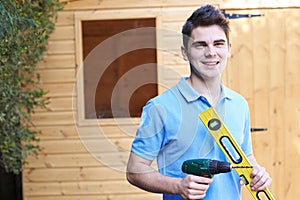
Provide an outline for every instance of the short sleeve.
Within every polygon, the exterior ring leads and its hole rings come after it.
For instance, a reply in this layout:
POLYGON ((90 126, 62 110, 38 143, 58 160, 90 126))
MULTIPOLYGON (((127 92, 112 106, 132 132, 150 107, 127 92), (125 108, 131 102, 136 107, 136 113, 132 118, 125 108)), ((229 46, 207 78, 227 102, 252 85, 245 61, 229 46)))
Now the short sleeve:
POLYGON ((132 152, 148 160, 154 160, 157 156, 162 146, 165 135, 164 126, 166 119, 166 113, 164 108, 160 105, 153 102, 153 101, 149 101, 143 108, 140 125, 136 133, 136 136, 132 144, 132 152))
POLYGON ((244 133, 244 137, 243 141, 241 145, 241 147, 246 156, 248 156, 252 154, 253 153, 252 146, 252 141, 250 127, 250 114, 248 106, 246 107, 248 108, 246 112, 245 111, 245 116, 244 133))

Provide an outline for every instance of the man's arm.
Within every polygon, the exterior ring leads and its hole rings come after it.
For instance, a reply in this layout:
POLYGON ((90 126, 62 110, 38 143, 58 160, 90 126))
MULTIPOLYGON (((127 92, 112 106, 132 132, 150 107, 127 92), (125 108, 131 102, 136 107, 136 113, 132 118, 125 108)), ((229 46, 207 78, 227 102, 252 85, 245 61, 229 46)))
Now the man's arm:
POLYGON ((253 178, 250 184, 253 190, 257 191, 266 189, 271 183, 272 181, 271 177, 270 177, 265 168, 259 165, 256 160, 254 156, 255 155, 249 155, 248 158, 253 167, 253 170, 250 176, 252 178, 253 178))
POLYGON ((141 157, 131 152, 128 163, 127 167, 127 171, 126 175, 129 182, 134 185, 140 188, 150 192, 156 193, 173 194, 177 194, 181 195, 184 199, 201 199, 204 197, 209 185, 212 181, 212 179, 192 175, 188 175, 183 178, 176 178, 165 176, 161 174, 150 166, 152 162, 141 157))

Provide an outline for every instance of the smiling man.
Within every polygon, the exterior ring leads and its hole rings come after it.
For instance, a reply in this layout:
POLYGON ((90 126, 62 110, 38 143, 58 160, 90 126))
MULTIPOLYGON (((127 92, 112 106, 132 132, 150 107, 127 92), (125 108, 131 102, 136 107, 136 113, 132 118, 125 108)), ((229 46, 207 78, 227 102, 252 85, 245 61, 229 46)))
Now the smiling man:
POLYGON ((251 175, 253 179, 251 185, 253 190, 263 190, 271 184, 271 178, 264 168, 258 165, 252 153, 252 148, 250 130, 250 116, 247 102, 242 96, 223 85, 221 79, 221 75, 227 64, 227 60, 230 56, 231 46, 229 39, 229 22, 218 9, 210 5, 206 5, 196 10, 187 20, 182 29, 183 39, 182 53, 184 60, 189 62, 191 73, 189 77, 183 77, 178 84, 148 102, 144 107, 139 127, 132 145, 132 149, 127 168, 127 178, 130 183, 140 188, 151 192, 162 193, 165 200, 187 199, 226 200, 241 200, 241 190, 240 177, 234 172, 216 175, 213 179, 186 174, 181 171, 182 163, 186 160, 200 158, 205 158, 226 161, 226 157, 214 141, 198 117, 199 113, 213 106, 245 153, 254 167, 251 175), (158 170, 154 169, 151 165, 154 159, 157 159, 158 170))

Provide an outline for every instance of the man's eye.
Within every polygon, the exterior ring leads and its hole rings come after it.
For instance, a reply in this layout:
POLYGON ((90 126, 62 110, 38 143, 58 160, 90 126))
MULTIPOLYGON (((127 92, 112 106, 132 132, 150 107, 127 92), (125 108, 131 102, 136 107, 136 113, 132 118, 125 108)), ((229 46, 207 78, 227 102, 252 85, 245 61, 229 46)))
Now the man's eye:
POLYGON ((194 48, 200 48, 201 49, 206 47, 207 45, 206 44, 198 43, 193 45, 196 47, 194 48))
POLYGON ((215 46, 220 47, 222 47, 226 44, 222 42, 217 42, 219 43, 215 43, 215 46))

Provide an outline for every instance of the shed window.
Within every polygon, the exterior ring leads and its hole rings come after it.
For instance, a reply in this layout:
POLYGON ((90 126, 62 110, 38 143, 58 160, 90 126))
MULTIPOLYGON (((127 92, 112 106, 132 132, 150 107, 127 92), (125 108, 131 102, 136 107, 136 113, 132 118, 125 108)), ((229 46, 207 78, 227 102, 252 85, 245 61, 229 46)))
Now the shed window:
POLYGON ((142 108, 149 99, 157 95, 158 91, 157 84, 157 76, 156 37, 155 32, 142 31, 148 27, 155 27, 155 18, 145 19, 100 20, 82 21, 82 40, 84 64, 83 66, 85 119, 104 118, 127 117, 140 117, 142 108), (103 48, 92 62, 85 62, 91 52, 99 46, 104 44, 108 45, 103 51, 103 48), (109 64, 105 63, 103 54, 112 56, 114 59, 109 64), (131 45, 136 45, 138 42, 142 48, 138 48, 130 49, 131 45), (99 71, 103 71, 99 75, 95 76, 99 71), (145 42, 150 45, 144 47, 145 42), (98 81, 91 80, 96 78, 98 81), (90 85, 96 83, 96 86, 90 85))

